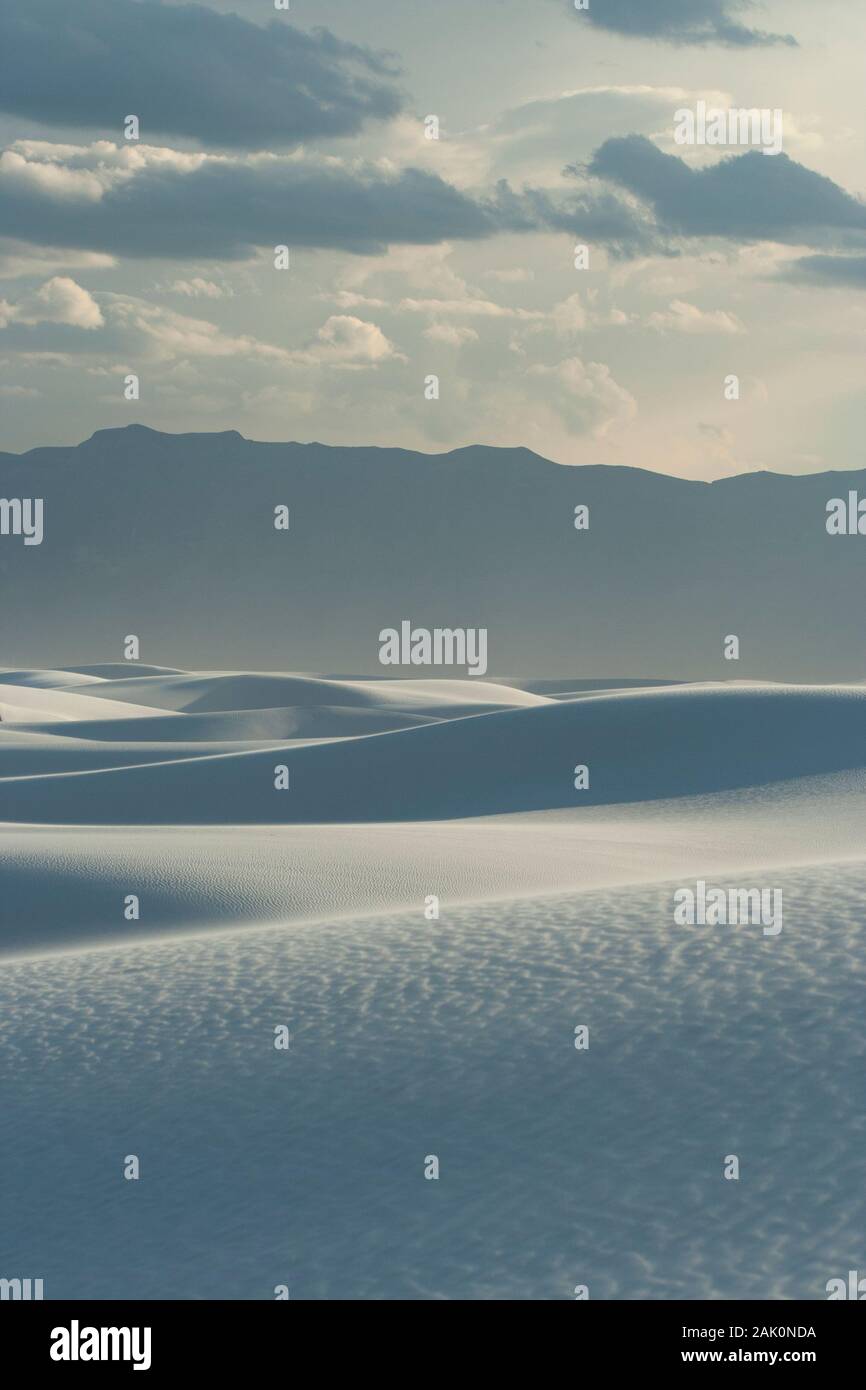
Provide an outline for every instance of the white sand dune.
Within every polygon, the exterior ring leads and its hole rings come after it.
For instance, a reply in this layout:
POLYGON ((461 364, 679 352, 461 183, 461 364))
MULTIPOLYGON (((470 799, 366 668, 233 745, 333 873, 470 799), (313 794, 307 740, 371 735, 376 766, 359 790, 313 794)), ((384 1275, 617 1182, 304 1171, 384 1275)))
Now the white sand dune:
POLYGON ((522 707, 547 704, 546 697, 527 691, 474 680, 436 681, 388 681, 336 680, 286 674, 229 672, 129 677, 126 671, 125 677, 103 683, 95 694, 106 700, 121 700, 160 709, 193 713, 263 709, 282 707, 314 708, 319 705, 374 708, 379 710, 395 708, 409 712, 466 714, 494 707, 522 707))
MULTIPOLYGON (((274 743, 271 747, 196 756, 189 746, 173 737, 162 760, 130 757, 127 765, 110 767, 97 759, 93 770, 0 777, 0 820, 9 822, 132 825, 260 824, 421 821, 646 801, 722 791, 866 766, 866 691, 862 687, 726 686, 679 686, 538 703, 469 716, 450 690, 438 706, 427 682, 415 708, 438 713, 438 722, 419 727, 310 743, 274 743), (574 767, 589 767, 590 787, 575 792, 574 767), (288 768, 289 789, 275 789, 275 768, 288 768)), ((93 707, 117 709, 127 719, 139 706, 58 691, 26 691, 29 701, 56 702, 53 710, 93 717, 93 707)), ((274 678, 231 679, 230 692, 255 701, 273 693, 274 678)), ((218 700, 223 678, 199 678, 193 706, 218 700)), ((392 709, 395 690, 381 691, 381 710, 392 709)), ((379 691, 372 684, 361 693, 368 704, 379 691)), ((315 681, 307 684, 315 708, 320 692, 315 681)), ((301 683, 285 677, 298 699, 301 683)), ((400 691, 401 713, 409 697, 400 691)))
POLYGON ((863 686, 695 685, 632 681, 611 692, 572 682, 379 681, 245 673, 129 672, 109 665, 85 668, 73 686, 57 671, 13 673, 1 692, 0 779, 0 1138, 16 1167, 2 1237, 9 1269, 40 1273, 49 1298, 270 1298, 279 1282, 297 1299, 569 1299, 580 1282, 597 1298, 823 1298, 827 1279, 864 1266, 861 992, 866 858, 866 690, 863 686), (672 892, 702 877, 720 886, 781 888, 785 928, 774 938, 754 926, 689 928, 674 923, 672 892), (144 1181, 123 1185, 120 1161, 137 1153, 144 1181), (728 1153, 740 1156, 741 1182, 722 1180, 728 1153), (440 1157, 440 1182, 423 1181, 425 1155, 440 1157), (276 1024, 292 1030, 288 1054, 273 1049, 276 1024), (574 1050, 575 1025, 590 1027, 590 1051, 574 1050), (574 790, 575 765, 589 766, 590 788, 574 790), (290 769, 289 790, 274 789, 274 766, 290 769), (63 1182, 57 1182, 56 1134, 64 1134, 63 1182))
POLYGON ((101 683, 106 677, 95 675, 88 675, 60 670, 21 670, 17 671, 0 669, 0 682, 4 685, 13 685, 26 687, 54 689, 101 683))
POLYGON ((173 673, 112 679, 103 666, 98 697, 64 689, 17 687, 36 707, 30 721, 0 724, 0 900, 3 904, 0 949, 17 953, 243 922, 301 921, 417 907, 431 893, 450 904, 641 883, 667 877, 854 861, 866 855, 866 692, 861 686, 631 685, 618 693, 552 698, 484 681, 336 681, 301 676, 173 673), (141 918, 131 929, 120 906, 128 892, 141 897, 141 918), (590 767, 590 788, 574 790, 575 765, 590 767), (258 705, 277 692, 298 702, 289 708, 258 705), (274 768, 289 769, 289 789, 275 789, 274 768), (229 697, 247 706, 220 709, 229 697))
POLYGON ((6 826, 0 833, 0 900, 3 904, 0 952, 31 954, 114 940, 129 944, 171 933, 248 923, 321 921, 408 908, 421 914, 427 895, 436 894, 445 906, 653 882, 679 876, 683 882, 718 874, 760 875, 770 869, 858 862, 866 858, 866 775, 837 775, 724 794, 580 811, 510 815, 452 821, 327 825, 120 827, 6 826), (123 904, 128 893, 139 896, 141 916, 133 925, 124 919, 123 904))
MULTIPOLYGON (((128 662, 106 663, 88 664, 73 668, 69 667, 59 668, 64 672, 83 681, 93 677, 112 681, 129 677, 130 669, 128 662)), ((138 676, 162 676, 187 674, 178 668, 137 662, 134 669, 138 676)))
MULTIPOLYGON (((242 745, 249 742, 350 737, 419 726, 438 721, 436 716, 408 713, 400 710, 318 705, 311 707, 219 711, 197 714, 160 712, 151 718, 146 715, 124 718, 81 720, 66 723, 62 731, 63 737, 85 739, 98 742, 119 741, 134 743, 152 738, 164 743, 222 742, 242 745)), ((23 734, 46 734, 52 732, 52 725, 30 722, 15 723, 15 729, 23 734)))
POLYGON ((38 720, 67 720, 103 718, 127 718, 139 715, 152 715, 154 710, 146 705, 127 702, 111 703, 94 698, 93 692, 104 690, 105 682, 87 682, 87 694, 65 688, 44 687, 33 681, 17 684, 0 682, 0 718, 4 723, 38 720))
MULTIPOLYGON (((0 780, 14 783, 16 779, 36 777, 51 779, 56 775, 78 772, 95 772, 165 762, 166 750, 164 741, 149 741, 145 739, 68 737, 66 731, 72 726, 66 721, 43 725, 35 732, 19 724, 11 724, 0 739, 0 780)), ((229 752, 242 753, 254 748, 271 747, 272 739, 202 739, 185 743, 183 751, 184 759, 218 756, 229 752)), ((318 742, 314 739, 300 739, 279 745, 283 747, 318 742)), ((106 721, 105 728, 111 729, 111 721, 106 721)))
MULTIPOLYGON (((588 1284, 591 1299, 824 1299, 826 1280, 863 1267, 866 1178, 863 1137, 862 935, 866 871, 862 865, 784 872, 785 931, 773 940, 752 929, 690 929, 671 922, 671 884, 446 909, 435 923, 420 913, 349 920, 288 931, 255 929, 3 963, 0 975, 0 1149, 10 1156, 2 1236, 5 1267, 43 1275, 47 1298, 272 1299, 275 1284, 286 1283, 293 1301, 396 1299, 571 1300, 575 1284, 588 1284), (124 1184, 120 1165, 129 1152, 140 1157, 141 1182, 124 1184), (740 1182, 723 1181, 724 1157, 739 1156, 740 1182), (427 1154, 440 1158, 440 1181, 422 1177, 427 1154), (274 1051, 274 1027, 290 1029, 290 1050, 274 1051), (589 1051, 573 1048, 577 1024, 589 1027, 589 1051)), ((791 1322, 783 1308, 767 1308, 766 1322, 791 1322)))

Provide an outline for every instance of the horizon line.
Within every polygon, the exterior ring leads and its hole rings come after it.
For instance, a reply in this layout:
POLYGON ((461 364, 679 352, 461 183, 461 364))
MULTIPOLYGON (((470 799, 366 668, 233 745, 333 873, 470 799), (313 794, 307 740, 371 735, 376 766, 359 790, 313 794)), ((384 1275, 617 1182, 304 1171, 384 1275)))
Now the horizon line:
POLYGON ((806 473, 791 473, 770 469, 753 469, 712 479, 691 478, 633 464, 604 463, 570 464, 549 458, 522 444, 506 445, 493 445, 475 442, 456 446, 448 450, 430 451, 398 445, 356 444, 330 444, 317 440, 262 440, 249 438, 236 429, 217 430, 175 431, 165 430, 134 421, 125 425, 100 427, 76 444, 37 445, 20 452, 0 449, 0 459, 25 459, 31 454, 50 449, 78 450, 102 434, 120 434, 137 431, 173 439, 234 437, 244 443, 265 447, 288 448, 315 448, 331 450, 357 450, 409 454, 428 459, 445 459, 473 450, 527 454, 533 459, 556 468, 580 470, 631 471, 683 483, 710 486, 749 477, 810 478, 831 475, 855 475, 866 471, 866 466, 858 469, 828 468, 806 473))

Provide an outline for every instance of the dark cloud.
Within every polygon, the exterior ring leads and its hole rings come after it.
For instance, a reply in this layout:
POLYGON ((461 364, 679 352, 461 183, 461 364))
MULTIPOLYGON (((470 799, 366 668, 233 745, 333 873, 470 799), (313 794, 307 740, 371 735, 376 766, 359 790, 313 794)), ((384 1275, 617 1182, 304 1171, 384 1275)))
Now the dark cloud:
POLYGON ((866 256, 829 256, 816 255, 800 258, 787 268, 784 277, 795 282, 842 288, 852 288, 866 290, 866 256))
POLYGON ((597 27, 623 35, 657 40, 686 45, 720 44, 735 47, 741 47, 797 44, 793 36, 768 33, 740 23, 740 16, 751 8, 747 0, 590 0, 590 8, 578 17, 587 19, 597 27))
POLYGON ((603 244, 614 258, 623 259, 654 254, 672 254, 657 229, 645 212, 605 189, 596 191, 585 189, 572 195, 550 194, 544 190, 530 190, 523 197, 524 206, 532 209, 538 225, 548 230, 565 232, 588 244, 603 244))
POLYGON ((368 119, 390 119, 401 109, 402 101, 386 63, 372 52, 339 40, 324 29, 304 34, 280 17, 262 26, 197 5, 173 6, 139 0, 28 0, 24 4, 4 3, 0 9, 0 110, 48 124, 89 128, 117 135, 127 114, 139 116, 143 139, 169 135, 194 138, 204 145, 244 148, 283 148, 311 139, 355 134, 368 119))
POLYGON ((566 170, 575 177, 575 188, 515 190, 502 180, 488 196, 457 189, 433 173, 413 168, 391 171, 375 163, 345 162, 311 156, 205 157, 101 146, 71 149, 21 142, 0 159, 0 223, 6 236, 39 245, 149 258, 234 260, 274 246, 336 248, 359 255, 379 254, 394 244, 432 245, 448 240, 479 240, 504 232, 560 231, 621 257, 675 254, 683 237, 723 237, 742 242, 772 240, 830 251, 858 251, 866 245, 866 206, 833 182, 781 154, 771 157, 754 150, 696 169, 639 136, 606 140, 586 167, 566 170))
POLYGON ((0 222, 6 235, 31 242, 145 257, 240 259, 249 256, 257 247, 283 245, 342 249, 360 254, 382 252, 389 243, 433 244, 446 239, 476 239, 498 230, 493 213, 433 174, 409 168, 391 176, 371 167, 356 171, 341 165, 286 158, 251 162, 209 160, 190 172, 156 164, 109 188, 99 200, 57 199, 30 182, 0 177, 0 222))
POLYGON ((373 164, 356 165, 321 159, 284 157, 205 158, 197 168, 188 168, 187 156, 159 154, 137 171, 124 162, 125 151, 44 149, 37 154, 27 146, 7 152, 0 163, 0 221, 5 235, 26 242, 136 257, 227 260, 247 258, 258 248, 275 246, 337 248, 356 254, 379 254, 391 244, 435 244, 447 240, 478 240, 503 232, 563 231, 591 243, 607 245, 614 255, 649 254, 664 247, 647 213, 602 187, 577 189, 574 193, 516 192, 503 180, 485 198, 458 190, 433 173, 410 168, 390 173, 373 164), (107 185, 102 192, 82 183, 97 176, 107 185))
POLYGON ((814 245, 862 243, 866 230, 866 206, 829 179, 808 169, 781 153, 772 157, 755 150, 726 158, 708 168, 692 169, 681 158, 663 153, 647 139, 637 135, 608 140, 595 153, 588 172, 614 183, 651 206, 662 232, 693 237, 718 236, 741 241, 766 240, 814 245))

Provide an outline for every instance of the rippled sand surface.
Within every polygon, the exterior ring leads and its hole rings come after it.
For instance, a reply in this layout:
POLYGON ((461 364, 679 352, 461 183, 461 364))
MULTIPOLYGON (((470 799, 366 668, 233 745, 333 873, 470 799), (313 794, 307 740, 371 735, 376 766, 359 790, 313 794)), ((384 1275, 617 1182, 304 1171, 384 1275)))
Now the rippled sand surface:
POLYGON ((672 883, 445 908, 438 922, 422 913, 261 927, 4 962, 0 980, 3 1265, 46 1281, 47 1298, 272 1298, 275 1284, 288 1284, 293 1299, 570 1299, 576 1284, 588 1284, 591 1298, 824 1298, 826 1280, 866 1266, 863 986, 866 867, 851 863, 757 875, 754 883, 783 889, 784 925, 779 937, 764 937, 759 927, 679 927, 673 923, 672 883), (124 1181, 122 1164, 129 1153, 140 1157, 141 1180, 124 1181), (730 1153, 740 1158, 740 1181, 723 1180, 723 1164, 730 1153), (279 1023, 292 1032, 287 1054, 272 1046, 279 1023), (440 1181, 424 1180, 425 1156, 440 1160, 440 1181), (589 1051, 574 1049, 574 1028, 590 1027, 589 1051))

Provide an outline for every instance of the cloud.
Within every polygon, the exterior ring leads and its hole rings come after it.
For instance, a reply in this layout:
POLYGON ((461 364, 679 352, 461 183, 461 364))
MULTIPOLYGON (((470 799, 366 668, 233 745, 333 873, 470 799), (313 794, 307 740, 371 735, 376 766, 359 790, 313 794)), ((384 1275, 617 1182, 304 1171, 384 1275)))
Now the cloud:
POLYGON ((450 300, 403 298, 396 306, 397 310, 406 312, 502 319, 515 319, 525 321, 543 320, 546 316, 544 312, 503 305, 487 299, 468 296, 450 300))
POLYGON ((631 84, 585 86, 508 108, 492 121, 449 142, 449 151, 454 142, 477 151, 474 184, 482 182, 485 175, 491 179, 507 177, 509 181, 550 189, 567 185, 570 172, 608 137, 636 133, 651 135, 671 125, 672 112, 685 105, 692 105, 701 98, 713 105, 731 105, 729 92, 675 86, 631 84))
POLYGON ((232 296, 232 290, 202 277, 193 277, 187 280, 183 279, 174 280, 168 287, 169 291, 190 298, 203 298, 218 299, 232 296))
POLYGON ((816 255, 800 258, 789 264, 780 278, 803 283, 829 287, 842 287, 866 290, 866 256, 846 256, 816 255))
POLYGON ((31 161, 13 148, 0 154, 0 172, 4 188, 25 198, 29 195, 38 196, 42 195, 55 202, 68 201, 98 203, 103 196, 103 184, 95 174, 85 169, 69 168, 58 162, 43 162, 31 161))
POLYGON ((0 278, 13 279, 44 276, 56 271, 79 269, 109 269, 116 265, 115 258, 106 254, 77 250, 64 250, 53 247, 34 249, 25 243, 6 238, 0 238, 0 278))
POLYGON ((356 291, 344 290, 337 290, 332 293, 322 294, 316 297, 331 301, 338 307, 343 309, 366 308, 383 308, 388 307, 388 301, 383 299, 365 295, 356 291))
MULTIPOLYGON (((103 140, 84 147, 40 141, 17 141, 0 159, 0 220, 9 238, 129 257, 239 260, 276 245, 345 250, 360 256, 381 255, 392 245, 417 246, 486 239, 500 233, 565 232, 591 244, 604 245, 615 259, 670 251, 646 208, 580 172, 580 185, 572 190, 576 169, 563 188, 515 190, 503 179, 486 195, 457 189, 432 172, 415 168, 395 169, 386 161, 350 160, 310 153, 237 155, 190 153, 146 145, 130 149, 103 140)), ((611 178, 620 172, 607 157, 611 178)))
MULTIPOLYGON (((289 365, 293 357, 286 349, 262 342, 251 336, 227 333, 212 322, 183 315, 152 302, 129 295, 102 293, 99 302, 85 289, 67 277, 55 277, 16 306, 0 300, 0 326, 15 333, 14 341, 39 349, 45 339, 44 325, 62 325, 67 329, 85 330, 84 336, 65 335, 64 340, 71 352, 55 355, 59 363, 70 365, 77 357, 100 354, 95 371, 111 375, 124 370, 122 363, 128 359, 152 362, 173 362, 190 358, 254 359, 289 365)), ((45 358, 53 354, 19 352, 19 361, 38 356, 45 358)))
MULTIPOLYGON (((349 315, 331 315, 307 344, 296 349, 265 342, 251 335, 230 333, 209 320, 183 315, 156 303, 131 295, 102 292, 99 305, 90 293, 67 277, 55 277, 17 305, 0 299, 0 327, 15 335, 14 340, 39 349, 41 342, 34 342, 33 333, 43 336, 42 325, 56 325, 87 330, 101 329, 97 342, 67 337, 71 353, 62 359, 66 365, 75 362, 76 355, 101 354, 91 370, 105 375, 123 372, 126 359, 154 363, 187 363, 192 359, 219 359, 265 363, 281 367, 330 367, 353 370, 379 366, 389 360, 406 361, 377 325, 349 315), (22 329, 30 335, 22 340, 22 329)), ((19 352, 18 361, 41 354, 19 352)))
POLYGON ((557 333, 566 335, 582 331, 588 326, 588 316, 578 291, 574 293, 555 306, 552 314, 553 324, 557 333))
POLYGON ((585 331, 608 327, 621 327, 629 325, 637 316, 625 313, 614 306, 602 309, 598 307, 598 291, 590 287, 586 293, 587 304, 585 306, 579 292, 575 292, 554 306, 549 316, 549 323, 555 333, 561 337, 568 337, 585 331))
POLYGON ((605 30, 626 36, 651 39, 684 45, 720 44, 735 47, 749 47, 775 45, 796 45, 796 40, 790 35, 775 34, 748 27, 740 22, 739 16, 750 7, 747 0, 590 0, 589 8, 577 16, 605 30))
POLYGON ((291 359, 289 353, 283 348, 263 342, 249 335, 238 335, 225 332, 217 325, 209 321, 186 316, 136 297, 112 294, 103 296, 106 317, 115 332, 122 351, 133 351, 154 361, 167 361, 192 357, 258 360, 287 364, 291 359))
POLYGON ((694 170, 678 157, 664 153, 643 136, 609 139, 597 150, 590 165, 590 174, 614 183, 651 206, 662 232, 694 237, 719 236, 741 241, 770 240, 785 243, 823 244, 841 239, 861 241, 866 237, 866 206, 828 178, 808 169, 782 153, 769 158, 757 150, 730 156, 711 166, 694 170))
POLYGON ((52 322, 61 323, 89 330, 101 327, 104 321, 98 305, 89 292, 69 277, 54 277, 39 289, 36 297, 44 307, 44 320, 52 322))
POLYGON ((0 386, 0 397, 7 399, 31 399, 39 396, 40 392, 36 389, 13 384, 9 384, 0 386))
POLYGON ((332 315, 304 348, 292 349, 263 342, 249 335, 231 335, 209 321, 189 317, 139 299, 123 296, 110 296, 106 312, 112 322, 133 336, 140 335, 149 346, 151 356, 159 360, 171 360, 200 357, 254 360, 285 366, 330 367, 356 369, 379 365, 397 355, 393 345, 376 325, 351 316, 332 315))
POLYGON ((470 341, 478 341, 479 335, 475 330, 466 325, 461 326, 445 323, 436 323, 424 330, 423 336, 431 341, 443 343, 450 346, 458 347, 470 341))
POLYGON ((390 120, 403 107, 392 70, 380 54, 337 39, 325 28, 303 33, 282 16, 260 25, 195 4, 170 5, 144 0, 73 0, 27 0, 26 6, 4 5, 0 11, 0 111, 67 127, 120 130, 126 114, 138 115, 145 139, 155 134, 190 137, 205 145, 254 149, 290 147, 309 140, 355 134, 369 120, 390 120))
POLYGON ((517 267, 512 268, 488 270, 484 272, 485 278, 490 278, 504 284, 528 283, 534 279, 534 271, 517 267))
POLYGON ((334 315, 319 329, 314 340, 306 349, 290 353, 291 360, 299 365, 326 366, 353 369, 376 366, 390 359, 399 357, 393 345, 378 326, 349 315, 334 315))
POLYGON ((536 225, 555 232, 565 232, 588 245, 604 245, 613 259, 627 259, 650 254, 671 254, 656 225, 643 209, 605 189, 597 190, 585 188, 572 195, 538 189, 527 190, 523 196, 523 206, 532 212, 536 225))
POLYGON ((12 323, 28 326, 34 326, 48 323, 65 325, 90 331, 104 326, 104 320, 98 305, 90 293, 69 277, 59 276, 51 279, 41 286, 35 293, 16 304, 0 300, 0 327, 5 327, 12 323))
POLYGON ((687 334, 713 334, 717 333, 733 335, 745 332, 742 322, 735 315, 723 310, 705 311, 690 303, 679 300, 673 300, 666 311, 653 312, 648 319, 649 326, 660 331, 669 331, 687 334))
POLYGON ((380 253, 390 243, 432 244, 448 238, 475 239, 491 235, 513 215, 493 205, 486 207, 431 173, 416 169, 394 170, 386 165, 308 155, 194 156, 147 146, 130 153, 105 141, 79 148, 19 141, 0 161, 0 221, 6 235, 25 241, 66 245, 128 256, 239 259, 251 256, 257 248, 285 244, 296 247, 340 248, 359 254, 380 253), (79 179, 80 196, 73 197, 66 173, 79 179))
POLYGON ((526 376, 546 378, 552 388, 552 403, 569 425, 580 433, 589 432, 599 438, 604 437, 615 424, 623 423, 633 418, 637 412, 637 405, 630 393, 616 382, 606 364, 597 362, 584 363, 581 358, 574 356, 552 366, 537 364, 529 368, 526 376))

